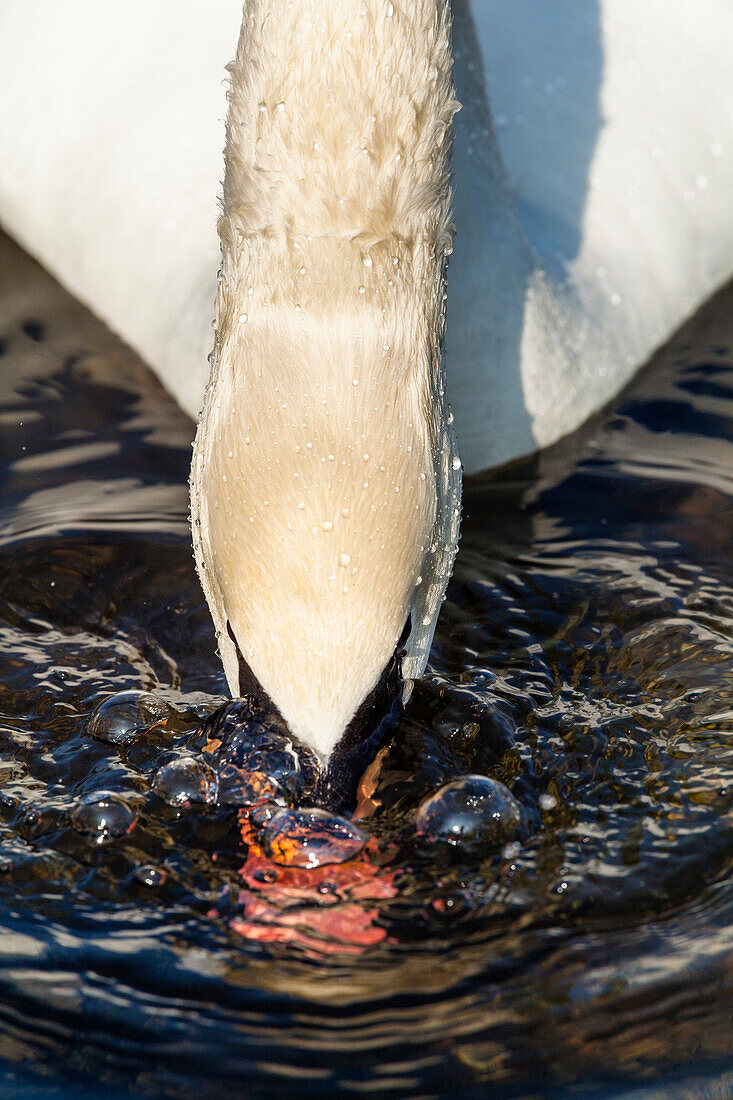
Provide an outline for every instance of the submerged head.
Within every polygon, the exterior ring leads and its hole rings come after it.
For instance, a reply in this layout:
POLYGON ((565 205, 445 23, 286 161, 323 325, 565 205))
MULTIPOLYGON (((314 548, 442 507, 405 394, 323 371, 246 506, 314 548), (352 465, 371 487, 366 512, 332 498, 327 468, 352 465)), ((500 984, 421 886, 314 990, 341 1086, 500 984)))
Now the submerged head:
MULTIPOLYGON (((435 450, 448 439, 426 364, 414 363, 413 329, 393 322, 386 333, 381 311, 356 283, 351 310, 335 301, 336 317, 312 317, 306 305, 255 309, 244 287, 251 313, 245 322, 224 326, 217 370, 197 438, 193 485, 194 531, 199 572, 214 616, 230 689, 236 696, 253 685, 241 682, 249 673, 278 709, 294 735, 327 762, 361 705, 388 671, 412 611, 416 637, 424 635, 434 612, 423 605, 435 598, 436 564, 445 558, 443 454, 435 450)), ((344 265, 337 299, 347 297, 344 265)), ((381 264, 377 254, 372 262, 376 282, 381 264)), ((360 256, 357 278, 366 279, 360 256)))
POLYGON ((420 0, 398 19, 385 0, 350 0, 338 10, 315 0, 274 10, 270 0, 249 0, 231 80, 221 236, 222 257, 212 374, 196 442, 191 484, 196 563, 214 619, 230 690, 243 692, 242 672, 268 696, 295 735, 327 764, 360 707, 386 673, 411 615, 405 675, 421 672, 456 546, 459 476, 451 441, 441 361, 445 263, 451 240, 449 162, 453 93, 445 0, 420 0))

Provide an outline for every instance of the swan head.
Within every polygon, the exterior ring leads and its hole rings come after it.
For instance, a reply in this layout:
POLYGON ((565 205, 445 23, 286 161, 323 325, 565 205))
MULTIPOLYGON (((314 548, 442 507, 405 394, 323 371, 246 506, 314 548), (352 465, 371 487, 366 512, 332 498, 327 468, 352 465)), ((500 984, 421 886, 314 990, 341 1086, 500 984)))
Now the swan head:
POLYGON ((198 570, 214 621, 229 688, 236 697, 254 683, 270 700, 294 736, 316 753, 323 770, 379 684, 421 673, 453 560, 458 528, 459 462, 455 456, 443 381, 442 354, 446 259, 451 247, 449 166, 452 118, 457 106, 452 89, 448 6, 441 0, 421 0, 398 16, 387 0, 348 0, 346 7, 315 2, 285 6, 254 0, 246 6, 236 60, 231 64, 222 214, 219 225, 222 253, 212 371, 195 444, 191 483, 194 548, 198 570), (411 626, 404 659, 398 653, 409 619, 411 626))
MULTIPOLYGON (((388 248, 373 248, 367 269, 357 248, 341 248, 331 289, 301 287, 301 301, 295 301, 289 284, 273 302, 273 280, 259 288, 254 281, 222 278, 214 369, 196 440, 192 479, 192 516, 197 566, 212 612, 229 687, 235 697, 255 688, 270 699, 295 737, 315 753, 324 769, 357 715, 377 717, 369 703, 396 689, 399 674, 420 672, 452 560, 457 519, 456 470, 441 379, 440 350, 421 316, 414 290, 413 256, 396 257, 388 248), (401 279, 402 292, 385 294, 401 279)), ((324 259, 283 241, 277 269, 323 267, 324 259)))

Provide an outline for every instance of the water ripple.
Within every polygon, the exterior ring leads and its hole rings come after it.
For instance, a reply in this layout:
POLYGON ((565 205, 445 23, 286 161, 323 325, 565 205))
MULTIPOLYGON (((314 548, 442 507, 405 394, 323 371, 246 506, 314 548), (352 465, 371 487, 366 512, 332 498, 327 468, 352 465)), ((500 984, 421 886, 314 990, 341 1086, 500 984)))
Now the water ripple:
MULTIPOLYGON (((0 379, 0 893, 0 1084, 22 1081, 30 1096, 35 1072, 72 1097, 99 1086, 105 1095, 342 1095, 496 1097, 595 1095, 652 1100, 727 1088, 733 988, 733 401, 729 288, 656 357, 612 410, 549 452, 468 486, 461 550, 425 678, 418 683, 380 766, 368 817, 348 859, 310 871, 263 847, 246 819, 189 781, 209 717, 226 694, 212 628, 194 573, 186 522, 191 427, 132 355, 6 241, 0 241, 0 279, 29 286, 49 316, 37 325, 17 299, 0 297, 3 368, 0 379), (416 829, 418 810, 443 785, 471 773, 490 778, 486 790, 510 791, 522 809, 509 837, 480 846, 440 843, 440 829, 416 829), (159 777, 185 775, 173 799, 159 777)), ((324 851, 339 838, 326 823, 324 851)))

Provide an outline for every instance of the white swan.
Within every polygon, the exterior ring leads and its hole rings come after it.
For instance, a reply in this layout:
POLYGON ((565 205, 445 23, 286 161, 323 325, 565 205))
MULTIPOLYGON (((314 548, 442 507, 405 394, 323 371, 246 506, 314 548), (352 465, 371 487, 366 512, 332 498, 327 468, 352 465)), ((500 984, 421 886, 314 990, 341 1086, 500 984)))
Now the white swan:
MULTIPOLYGON (((296 4, 248 0, 232 81, 213 380, 199 433, 193 482, 195 551, 233 693, 239 691, 239 652, 293 728, 325 761, 392 654, 410 609, 413 627, 406 672, 421 671, 453 556, 458 488, 439 360, 442 257, 448 242, 447 152, 452 101, 447 0, 301 0, 296 4)), ((451 261, 445 361, 460 453, 470 473, 558 439, 611 397, 657 344, 730 274, 733 255, 730 50, 733 14, 726 1, 599 0, 580 9, 571 1, 453 1, 455 80, 463 108, 455 119, 455 251, 451 261)), ((214 5, 128 2, 123 12, 109 0, 5 0, 0 17, 0 220, 140 351, 191 413, 200 407, 216 257, 211 203, 219 173, 219 75, 235 40, 241 0, 214 5)))

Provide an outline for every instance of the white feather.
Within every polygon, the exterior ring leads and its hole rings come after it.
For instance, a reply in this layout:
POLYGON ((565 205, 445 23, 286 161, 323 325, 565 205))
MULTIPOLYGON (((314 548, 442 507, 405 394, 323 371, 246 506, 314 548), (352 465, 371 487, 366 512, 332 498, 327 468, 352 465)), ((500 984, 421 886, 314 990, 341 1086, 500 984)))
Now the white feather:
POLYGON ((411 668, 421 672, 456 548, 459 478, 448 423, 441 355, 445 255, 451 244, 449 172, 453 96, 447 11, 439 0, 413 0, 407 14, 385 0, 305 0, 286 8, 270 0, 249 0, 231 76, 221 237, 222 261, 212 375, 197 436, 192 482, 194 544, 199 572, 217 628, 230 690, 240 693, 236 646, 295 734, 326 760, 355 712, 389 662, 412 606, 411 668))

